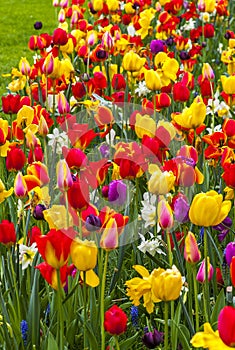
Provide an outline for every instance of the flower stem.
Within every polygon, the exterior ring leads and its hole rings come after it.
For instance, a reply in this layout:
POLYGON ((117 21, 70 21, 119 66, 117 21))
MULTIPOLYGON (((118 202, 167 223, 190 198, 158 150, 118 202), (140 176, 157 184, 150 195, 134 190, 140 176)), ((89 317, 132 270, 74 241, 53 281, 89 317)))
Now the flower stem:
POLYGON ((116 336, 114 336, 116 348, 116 350, 120 350, 119 342, 118 341, 118 337, 116 336))
POLYGON ((208 245, 207 238, 207 233, 205 229, 204 231, 204 250, 205 268, 205 282, 203 288, 204 290, 203 297, 205 322, 209 322, 208 309, 208 307, 207 302, 209 301, 208 288, 209 287, 208 280, 208 263, 207 254, 208 256, 207 249, 208 245))
POLYGON ((168 315, 169 303, 166 301, 164 304, 164 350, 168 350, 168 315))
POLYGON ((106 250, 103 272, 102 280, 101 291, 100 307, 101 309, 101 350, 105 350, 105 337, 104 320, 104 305, 105 289, 106 277, 108 261, 109 252, 107 251, 106 250))
POLYGON ((57 282, 58 286, 57 295, 58 315, 58 321, 57 336, 59 344, 59 350, 64 350, 64 333, 63 335, 64 329, 64 323, 62 305, 62 300, 61 295, 62 297, 62 291, 60 273, 60 269, 57 269, 57 282))
POLYGON ((193 278, 194 290, 195 306, 195 318, 196 328, 196 332, 198 332, 199 328, 199 313, 198 296, 198 292, 196 276, 196 268, 194 264, 193 267, 193 278))
POLYGON ((84 349, 86 349, 87 343, 86 334, 86 330, 87 314, 87 296, 86 279, 86 271, 84 271, 84 276, 83 291, 83 295, 84 311, 84 326, 83 324, 84 328, 84 349))

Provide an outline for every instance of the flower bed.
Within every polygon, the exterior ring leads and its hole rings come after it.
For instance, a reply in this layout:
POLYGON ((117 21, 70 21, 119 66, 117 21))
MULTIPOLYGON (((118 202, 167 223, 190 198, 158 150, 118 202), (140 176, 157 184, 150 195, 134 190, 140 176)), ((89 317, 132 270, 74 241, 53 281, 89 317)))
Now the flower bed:
POLYGON ((1 271, 0 275, 1 343, 3 349, 124 349, 191 349, 196 348, 229 349, 234 347, 235 302, 234 298, 235 274, 234 212, 235 164, 235 123, 234 119, 235 83, 233 4, 225 0, 210 0, 188 1, 179 0, 141 1, 95 0, 91 2, 80 0, 53 0, 58 17, 58 26, 53 33, 44 33, 42 22, 34 23, 39 35, 30 36, 28 44, 34 60, 33 66, 25 57, 20 58, 19 67, 12 70, 12 79, 2 100, 2 112, 0 120, 0 229, 1 271))

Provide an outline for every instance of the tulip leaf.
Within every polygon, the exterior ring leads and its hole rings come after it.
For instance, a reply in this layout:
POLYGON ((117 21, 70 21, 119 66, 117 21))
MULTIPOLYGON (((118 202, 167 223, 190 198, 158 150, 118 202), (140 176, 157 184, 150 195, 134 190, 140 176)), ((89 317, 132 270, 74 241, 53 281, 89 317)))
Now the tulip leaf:
POLYGON ((91 350, 95 350, 99 349, 98 343, 96 337, 93 332, 89 323, 87 321, 86 325, 87 337, 89 341, 89 346, 90 344, 89 349, 91 350))
POLYGON ((172 346, 172 350, 176 350, 177 346, 178 332, 178 326, 180 322, 180 318, 182 310, 182 307, 180 303, 179 302, 175 311, 174 321, 173 319, 172 321, 171 328, 172 346))
POLYGON ((48 350, 57 350, 59 349, 57 345, 56 341, 52 334, 49 332, 48 336, 47 349, 48 350))
POLYGON ((216 302, 211 315, 211 324, 217 323, 218 317, 219 314, 222 308, 225 307, 225 298, 224 291, 222 288, 216 300, 216 302))
POLYGON ((128 350, 132 347, 136 340, 140 335, 140 334, 138 331, 135 335, 125 340, 120 342, 119 344, 120 348, 120 350, 128 350))

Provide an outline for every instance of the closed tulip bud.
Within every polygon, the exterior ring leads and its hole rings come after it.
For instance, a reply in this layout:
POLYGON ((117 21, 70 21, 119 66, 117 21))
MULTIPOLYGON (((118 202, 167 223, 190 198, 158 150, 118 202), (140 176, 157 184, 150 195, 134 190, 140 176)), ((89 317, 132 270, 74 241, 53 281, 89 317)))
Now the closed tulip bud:
POLYGON ((47 209, 46 208, 45 205, 41 204, 39 204, 35 206, 33 213, 33 217, 37 220, 44 220, 44 218, 43 211, 47 209))
POLYGON ((85 224, 86 229, 91 232, 98 230, 99 230, 102 224, 100 218, 97 216, 93 214, 91 214, 87 216, 85 224))
POLYGON ((108 221, 108 222, 105 227, 101 237, 100 244, 101 248, 102 248, 108 251, 115 249, 118 247, 118 229, 116 221, 114 218, 110 218, 108 221))
POLYGON ((210 81, 214 79, 215 77, 213 70, 209 63, 203 63, 202 74, 202 79, 208 79, 210 81))
POLYGON ((14 224, 10 222, 7 220, 2 220, 0 224, 0 243, 1 243, 8 246, 15 244, 16 240, 16 234, 14 224))
POLYGON ((129 51, 124 55, 122 63, 123 68, 127 71, 134 72, 140 71, 140 70, 144 65, 146 61, 146 59, 141 57, 133 51, 129 51))
POLYGON ((44 137, 48 135, 47 134, 49 133, 49 131, 48 125, 44 117, 42 116, 41 115, 39 122, 38 131, 39 135, 44 137))
POLYGON ((126 202, 127 196, 127 187, 125 183, 121 180, 115 180, 111 182, 108 187, 108 200, 114 205, 120 206, 124 204, 126 202))
POLYGON ((223 90, 226 94, 231 95, 235 94, 235 76, 233 75, 229 76, 229 77, 222 75, 220 78, 222 85, 223 90))
POLYGON ((173 211, 174 209, 175 220, 180 223, 183 223, 189 221, 188 213, 189 211, 190 206, 188 202, 187 201, 186 197, 182 196, 179 196, 174 202, 173 211))
POLYGON ((64 23, 66 18, 65 11, 63 8, 61 8, 58 14, 58 20, 60 23, 64 23))
POLYGON ((146 70, 145 73, 145 79, 146 85, 149 90, 154 90, 152 91, 160 90, 162 86, 161 79, 158 73, 152 69, 150 70, 146 70))
MULTIPOLYGON (((196 280, 201 283, 204 283, 206 279, 206 268, 205 259, 204 259, 201 264, 196 277, 196 280)), ((207 273, 208 279, 209 282, 211 280, 213 276, 214 270, 213 266, 210 264, 210 260, 208 256, 207 259, 207 267, 208 275, 207 273)))
POLYGON ((198 247, 195 236, 192 232, 189 231, 185 239, 184 257, 187 262, 193 264, 199 262, 201 258, 201 254, 198 248, 198 247))
POLYGON ((14 185, 14 192, 16 196, 20 198, 24 198, 27 194, 27 186, 23 176, 21 172, 18 172, 18 173, 15 178, 14 185))
POLYGON ((160 225, 162 229, 166 230, 170 230, 173 226, 174 223, 172 210, 169 204, 165 199, 166 198, 162 198, 158 203, 157 209, 158 219, 160 225))
POLYGON ((57 171, 57 184, 58 188, 62 191, 66 191, 72 186, 73 182, 72 176, 70 170, 66 161, 64 160, 60 160, 57 164, 56 173, 57 171))
POLYGON ((170 301, 175 300, 179 298, 182 286, 183 285, 182 278, 181 274, 175 266, 171 266, 173 267, 170 269, 165 270, 161 268, 155 269, 151 272, 152 278, 152 292, 155 298, 158 300, 166 301, 170 301))
POLYGON ((103 32, 105 33, 103 34, 101 43, 102 47, 106 48, 107 49, 111 49, 114 45, 114 41, 110 33, 108 32, 110 31, 105 31, 107 32, 103 32))
POLYGON ((42 66, 42 73, 45 73, 43 74, 48 75, 52 73, 54 68, 54 57, 52 53, 49 53, 46 57, 42 66))
POLYGON ((160 332, 155 329, 154 328, 153 332, 146 332, 142 338, 142 341, 145 346, 149 349, 154 349, 161 344, 164 340, 163 335, 164 337, 164 333, 160 332))
POLYGON ((70 112, 70 107, 68 102, 64 94, 62 93, 64 92, 60 92, 57 97, 58 107, 58 112, 61 114, 66 114, 70 112))
POLYGON ((127 328, 127 323, 128 319, 127 316, 123 310, 116 305, 113 305, 112 307, 108 309, 105 313, 104 320, 104 328, 109 334, 114 335, 119 335, 125 332, 127 328))
POLYGON ((25 57, 22 57, 20 61, 19 66, 20 71, 23 75, 28 76, 30 73, 30 69, 31 71, 30 65, 28 61, 25 57))
POLYGON ((87 208, 89 201, 89 188, 87 183, 81 180, 76 180, 78 181, 73 182, 72 186, 68 189, 68 201, 71 206, 76 210, 83 210, 87 208))
POLYGON ((112 86, 114 90, 121 90, 126 88, 126 82, 124 76, 121 74, 114 74, 112 80, 112 86))
POLYGON ((49 178, 47 166, 39 161, 35 161, 37 162, 33 162, 30 166, 27 167, 27 174, 29 175, 33 175, 37 177, 40 180, 41 186, 46 184, 50 182, 50 178, 49 178))
POLYGON ((7 153, 6 163, 6 167, 8 171, 17 171, 21 170, 24 166, 26 162, 26 157, 24 153, 20 148, 16 147, 12 147, 7 153))
POLYGON ((191 204, 189 212, 189 217, 191 222, 196 225, 201 226, 209 227, 210 226, 214 226, 219 224, 227 217, 229 212, 231 208, 231 202, 228 200, 223 201, 223 196, 215 191, 212 190, 205 193, 200 193, 195 195, 191 204))
POLYGON ((154 120, 148 115, 144 115, 144 116, 138 113, 136 114, 135 131, 138 137, 142 139, 144 135, 146 135, 150 137, 154 137, 155 136, 156 128, 156 124, 154 120))
POLYGON ((53 33, 52 40, 55 46, 56 45, 63 45, 67 44, 68 40, 68 37, 66 31, 60 28, 56 28, 58 29, 55 29, 53 33))

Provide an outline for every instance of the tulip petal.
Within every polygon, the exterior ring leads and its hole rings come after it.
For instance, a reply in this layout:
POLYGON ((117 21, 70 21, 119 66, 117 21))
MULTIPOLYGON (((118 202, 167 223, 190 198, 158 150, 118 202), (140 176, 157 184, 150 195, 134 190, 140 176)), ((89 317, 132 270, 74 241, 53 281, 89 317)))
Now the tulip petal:
MULTIPOLYGON (((95 287, 99 285, 99 278, 93 270, 90 270, 86 271, 86 284, 92 287, 95 287)), ((81 270, 80 275, 83 281, 84 279, 84 271, 83 273, 81 270)))

